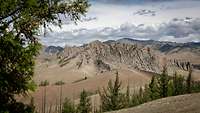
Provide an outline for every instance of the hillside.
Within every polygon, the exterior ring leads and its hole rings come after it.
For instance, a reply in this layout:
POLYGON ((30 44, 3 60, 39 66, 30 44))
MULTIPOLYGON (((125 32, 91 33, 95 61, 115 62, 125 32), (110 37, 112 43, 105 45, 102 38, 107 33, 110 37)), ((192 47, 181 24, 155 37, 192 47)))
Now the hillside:
POLYGON ((93 77, 102 73, 111 72, 118 70, 118 69, 144 71, 158 73, 162 70, 162 65, 167 64, 169 68, 168 71, 171 75, 176 71, 186 76, 187 75, 188 63, 189 63, 193 66, 194 70, 193 72, 194 78, 200 80, 198 74, 200 70, 200 43, 189 43, 181 44, 183 43, 166 42, 154 41, 152 40, 142 41, 130 39, 119 39, 121 40, 114 41, 112 40, 104 42, 96 41, 80 46, 75 46, 71 47, 67 46, 65 48, 52 46, 46 47, 42 50, 40 56, 38 56, 35 71, 35 76, 34 78, 38 84, 40 81, 47 80, 53 83, 60 80, 67 82, 72 82, 81 79, 85 77, 93 77))
MULTIPOLYGON (((189 60, 194 67, 194 64, 198 66, 200 57, 199 52, 193 52, 198 50, 199 46, 188 46, 190 49, 186 49, 182 48, 178 50, 175 53, 171 52, 177 49, 175 48, 164 52, 159 50, 159 48, 168 45, 180 46, 181 44, 169 42, 139 41, 129 40, 128 39, 129 43, 122 40, 115 41, 108 41, 104 42, 96 41, 80 46, 75 46, 71 47, 67 46, 63 48, 54 46, 44 47, 37 59, 35 70, 35 74, 34 79, 38 85, 42 81, 46 80, 50 82, 50 85, 46 87, 47 100, 48 106, 55 105, 59 99, 59 95, 60 87, 55 85, 56 82, 61 81, 66 82, 63 86, 63 90, 62 94, 64 100, 65 96, 74 100, 78 99, 80 92, 84 89, 88 91, 92 94, 96 94, 96 91, 100 88, 105 87, 110 79, 114 79, 116 71, 120 72, 119 73, 119 77, 123 84, 123 88, 129 84, 132 92, 145 85, 148 84, 152 76, 160 72, 164 63, 167 63, 168 67, 168 73, 172 75, 176 71, 181 74, 187 77, 188 73, 187 67, 189 60), (192 49, 193 51, 189 51, 192 49)), ((39 87, 36 92, 31 95, 35 98, 37 108, 40 108, 42 104, 42 95, 44 92, 44 87, 39 87)), ((192 80, 200 80, 199 72, 200 72, 199 68, 194 68, 192 75, 192 80)), ((98 100, 94 102, 98 105, 98 100)), ((173 103, 174 101, 169 100, 173 103)), ((160 108, 155 108, 158 110, 160 108)), ((161 109, 166 110, 162 108, 161 109)))
POLYGON ((76 80, 81 79, 85 77, 93 77, 101 74, 105 75, 105 73, 112 73, 118 70, 144 71, 156 73, 154 72, 160 72, 160 67, 155 54, 153 52, 149 52, 146 48, 140 48, 135 45, 118 43, 104 43, 99 41, 95 41, 88 44, 82 46, 74 47, 67 47, 63 48, 63 50, 58 47, 53 47, 51 46, 44 49, 41 53, 37 60, 37 64, 35 70, 35 75, 36 73, 35 79, 37 83, 43 80, 47 80, 54 84, 57 81, 61 80, 65 82, 72 82, 76 80))
POLYGON ((198 94, 191 94, 178 96, 165 98, 157 100, 140 105, 132 108, 120 110, 119 111, 107 112, 108 113, 200 113, 200 108, 199 110, 200 104, 200 93, 196 93, 198 94))

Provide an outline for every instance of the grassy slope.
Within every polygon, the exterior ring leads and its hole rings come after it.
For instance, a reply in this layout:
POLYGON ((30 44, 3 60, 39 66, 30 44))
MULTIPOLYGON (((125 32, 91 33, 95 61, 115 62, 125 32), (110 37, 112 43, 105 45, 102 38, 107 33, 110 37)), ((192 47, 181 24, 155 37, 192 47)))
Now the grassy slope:
POLYGON ((157 100, 140 105, 135 107, 121 110, 117 111, 109 112, 107 113, 200 113, 200 93, 195 93, 197 94, 191 94, 178 96, 165 98, 157 100))

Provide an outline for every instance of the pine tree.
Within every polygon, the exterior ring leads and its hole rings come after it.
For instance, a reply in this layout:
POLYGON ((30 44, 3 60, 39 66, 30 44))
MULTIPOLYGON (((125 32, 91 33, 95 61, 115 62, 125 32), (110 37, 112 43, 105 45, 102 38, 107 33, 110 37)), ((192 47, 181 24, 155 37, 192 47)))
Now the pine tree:
POLYGON ((142 87, 141 88, 140 86, 139 91, 138 97, 139 103, 140 104, 144 103, 144 93, 142 87))
POLYGON ((177 72, 175 72, 173 79, 173 87, 174 85, 173 89, 174 87, 173 96, 177 95, 184 94, 185 90, 185 85, 184 81, 185 81, 183 76, 181 75, 177 75, 177 72))
POLYGON ((174 94, 174 86, 173 82, 174 84, 173 80, 169 80, 168 87, 167 95, 169 96, 173 96, 174 94))
POLYGON ((158 83, 159 89, 160 97, 167 97, 168 95, 168 91, 167 93, 168 89, 168 85, 169 79, 167 72, 167 69, 165 65, 163 68, 163 72, 162 73, 158 78, 158 83))
POLYGON ((154 100, 160 98, 159 90, 157 81, 156 76, 153 76, 149 85, 149 90, 150 94, 149 95, 151 100, 154 100))
POLYGON ((127 88, 125 96, 125 107, 129 107, 130 105, 130 88, 128 84, 127 87, 127 88))
POLYGON ((149 85, 145 85, 143 94, 144 96, 143 95, 144 101, 145 102, 151 101, 150 94, 150 90, 148 86, 149 85))
POLYGON ((114 82, 114 85, 110 79, 108 83, 107 89, 103 88, 103 92, 102 94, 100 90, 99 92, 101 99, 101 104, 103 113, 105 111, 117 110, 125 107, 123 100, 124 100, 124 95, 120 92, 121 88, 121 82, 119 80, 118 71, 116 74, 116 78, 114 82))
POLYGON ((75 113, 76 111, 74 104, 72 103, 70 99, 66 98, 63 104, 62 111, 62 113, 75 113))
POLYGON ((78 105, 77 109, 78 113, 88 113, 92 112, 91 101, 89 97, 88 96, 87 92, 84 90, 83 90, 80 95, 80 103, 78 105))
POLYGON ((186 91, 187 93, 191 93, 191 89, 192 79, 192 70, 190 66, 189 68, 189 72, 186 82, 186 91))

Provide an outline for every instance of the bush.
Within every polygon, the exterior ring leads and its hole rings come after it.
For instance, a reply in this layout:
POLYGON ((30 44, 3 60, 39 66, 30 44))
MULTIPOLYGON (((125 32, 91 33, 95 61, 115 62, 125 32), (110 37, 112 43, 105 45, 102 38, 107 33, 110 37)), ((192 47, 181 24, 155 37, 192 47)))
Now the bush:
POLYGON ((62 81, 58 81, 54 84, 57 85, 64 85, 66 83, 62 81))
POLYGON ((48 86, 49 85, 49 81, 45 80, 46 81, 40 81, 42 82, 38 85, 41 86, 48 86))

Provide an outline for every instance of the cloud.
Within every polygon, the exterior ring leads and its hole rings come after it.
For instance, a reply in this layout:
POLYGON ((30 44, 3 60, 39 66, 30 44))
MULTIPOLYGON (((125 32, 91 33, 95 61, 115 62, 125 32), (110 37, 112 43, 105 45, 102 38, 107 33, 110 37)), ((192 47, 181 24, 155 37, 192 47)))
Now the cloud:
POLYGON ((156 15, 156 11, 143 9, 138 11, 132 14, 134 15, 138 15, 151 16, 155 16, 156 15))
MULTIPOLYGON (((177 1, 188 1, 186 0, 91 0, 89 1, 95 2, 108 3, 126 3, 124 4, 131 3, 140 3, 153 2, 166 2, 170 1, 168 2, 177 1)), ((189 0, 192 1, 200 1, 198 0, 189 0)))
MULTIPOLYGON (((146 39, 150 39, 164 41, 186 42, 193 41, 200 41, 200 19, 194 19, 196 18, 200 18, 200 15, 198 15, 200 8, 200 0, 157 0, 160 1, 166 1, 168 2, 163 2, 139 4, 135 5, 131 4, 127 4, 119 3, 127 0, 112 0, 99 0, 103 2, 101 3, 97 3, 98 0, 94 0, 92 4, 86 17, 83 17, 81 21, 76 25, 72 22, 67 19, 63 22, 62 29, 58 28, 60 27, 51 26, 53 32, 49 32, 46 37, 41 38, 42 43, 46 45, 57 45, 61 46, 70 45, 79 45, 90 42, 94 40, 99 40, 103 41, 123 38, 146 39), (107 3, 108 1, 112 2, 111 4, 107 3), (115 1, 119 4, 114 4, 115 1)), ((138 1, 158 1, 156 0, 128 0, 136 3, 138 1)), ((62 19, 65 17, 61 14, 60 17, 62 19)))
POLYGON ((153 39, 151 40, 167 41, 171 41, 183 43, 188 42, 194 41, 196 42, 200 42, 200 19, 189 19, 191 20, 185 19, 174 19, 168 23, 164 23, 157 27, 148 26, 140 25, 137 26, 133 24, 127 23, 123 24, 119 27, 118 28, 106 27, 102 29, 76 29, 78 30, 59 32, 61 33, 54 32, 47 34, 47 36, 42 38, 41 40, 44 44, 49 45, 57 45, 61 46, 70 45, 80 45, 96 40, 104 41, 109 40, 115 40, 123 38, 130 38, 142 40, 153 39))

